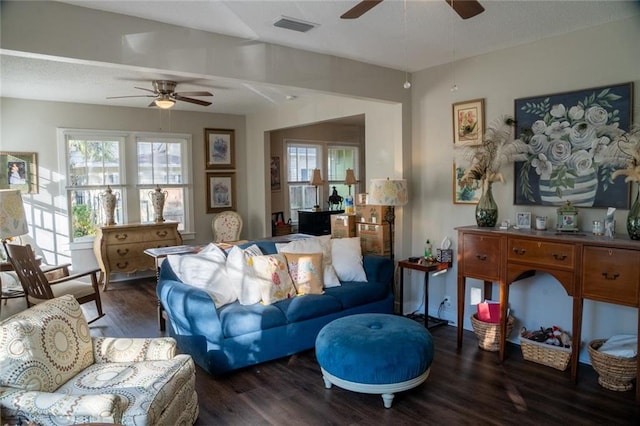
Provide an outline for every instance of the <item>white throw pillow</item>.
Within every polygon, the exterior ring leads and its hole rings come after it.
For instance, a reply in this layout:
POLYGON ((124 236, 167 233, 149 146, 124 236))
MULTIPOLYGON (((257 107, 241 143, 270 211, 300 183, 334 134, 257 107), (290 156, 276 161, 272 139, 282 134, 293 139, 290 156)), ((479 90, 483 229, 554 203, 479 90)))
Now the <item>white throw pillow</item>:
POLYGON ((229 281, 234 289, 240 304, 245 305, 249 305, 261 302, 262 297, 259 284, 255 276, 251 258, 255 256, 262 256, 262 252, 258 246, 254 244, 243 250, 237 246, 233 246, 229 252, 227 259, 226 268, 229 281))
POLYGON ((323 282, 325 288, 340 286, 340 282, 332 264, 331 245, 331 236, 325 236, 296 240, 286 243, 276 243, 276 248, 279 253, 323 253, 322 261, 323 267, 323 282))
POLYGON ((178 278, 186 284, 201 289, 209 294, 217 308, 229 303, 234 302, 237 298, 235 291, 228 278, 226 268, 226 255, 219 247, 214 244, 210 244, 197 254, 177 255, 168 255, 167 260, 178 278))
POLYGON ((331 245, 332 263, 336 273, 340 281, 344 281, 367 282, 367 278, 363 266, 360 241, 360 237, 353 237, 351 238, 343 238, 331 239, 331 245))

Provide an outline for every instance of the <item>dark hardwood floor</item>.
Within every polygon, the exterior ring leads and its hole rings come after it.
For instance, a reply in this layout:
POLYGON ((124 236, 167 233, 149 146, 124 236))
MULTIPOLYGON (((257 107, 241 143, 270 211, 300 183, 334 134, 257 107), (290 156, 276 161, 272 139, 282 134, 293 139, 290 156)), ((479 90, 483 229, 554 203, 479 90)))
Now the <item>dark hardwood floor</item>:
MULTIPOLYGON (((197 368, 197 387, 200 409, 197 425, 370 425, 374 424, 405 425, 421 424, 440 425, 640 425, 640 404, 635 403, 634 392, 614 392, 601 388, 597 382, 597 375, 589 365, 580 365, 578 385, 571 384, 568 371, 562 372, 523 360, 518 345, 509 345, 507 358, 503 364, 497 363, 497 354, 479 349, 473 332, 465 331, 463 349, 457 351, 455 326, 432 329, 436 352, 430 376, 425 383, 414 389, 397 394, 391 409, 384 409, 381 396, 350 392, 336 387, 326 390, 313 351, 237 371, 223 377, 213 377, 197 368)), ((155 281, 146 279, 115 283, 102 296, 106 316, 91 325, 92 335, 143 337, 160 336, 156 321, 155 281)), ((10 300, 7 306, 2 306, 2 318, 25 307, 23 300, 10 300)), ((90 318, 96 314, 92 304, 87 304, 86 315, 90 318)))

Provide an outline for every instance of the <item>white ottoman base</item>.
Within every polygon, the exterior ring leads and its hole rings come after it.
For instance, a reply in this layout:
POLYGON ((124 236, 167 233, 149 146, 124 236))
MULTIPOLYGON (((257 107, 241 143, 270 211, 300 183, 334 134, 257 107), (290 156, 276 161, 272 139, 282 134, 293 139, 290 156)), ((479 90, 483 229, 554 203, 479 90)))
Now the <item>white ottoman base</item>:
POLYGON ((390 408, 394 397, 394 393, 414 388, 424 382, 428 378, 430 371, 430 367, 421 375, 413 379, 403 382, 387 384, 370 384, 358 383, 344 380, 330 374, 321 367, 325 388, 330 389, 332 384, 344 389, 356 392, 372 394, 381 394, 385 408, 390 408))

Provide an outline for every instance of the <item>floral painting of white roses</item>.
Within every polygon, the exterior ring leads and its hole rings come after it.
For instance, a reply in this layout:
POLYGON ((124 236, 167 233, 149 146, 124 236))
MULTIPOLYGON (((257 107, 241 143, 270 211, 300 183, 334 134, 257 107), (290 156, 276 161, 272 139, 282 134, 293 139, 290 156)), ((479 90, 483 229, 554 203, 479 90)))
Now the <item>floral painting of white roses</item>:
POLYGON ((623 176, 611 179, 612 167, 601 163, 603 150, 611 143, 619 130, 628 131, 631 124, 633 83, 621 84, 557 94, 515 99, 515 115, 517 126, 514 160, 515 170, 514 205, 562 205, 569 201, 575 206, 629 208, 629 187, 623 176))

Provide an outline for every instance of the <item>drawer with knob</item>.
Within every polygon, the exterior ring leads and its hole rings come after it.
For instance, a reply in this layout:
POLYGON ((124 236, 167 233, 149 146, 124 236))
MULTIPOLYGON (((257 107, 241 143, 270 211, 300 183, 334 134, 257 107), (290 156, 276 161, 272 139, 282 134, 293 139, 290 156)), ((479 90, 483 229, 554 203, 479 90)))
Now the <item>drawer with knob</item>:
POLYGON ((500 243, 501 239, 497 236, 492 236, 469 234, 465 234, 463 238, 464 249, 462 263, 464 270, 464 274, 467 276, 493 281, 498 281, 500 277, 500 266, 501 256, 500 243))
POLYGON ((571 244, 566 244, 539 240, 532 240, 516 238, 508 238, 507 254, 509 262, 522 262, 543 267, 552 267, 562 269, 574 269, 575 265, 575 246, 571 244))
POLYGON ((582 294, 584 298, 599 300, 638 308, 638 285, 640 281, 640 252, 626 249, 586 246, 583 250, 582 283, 582 294))

